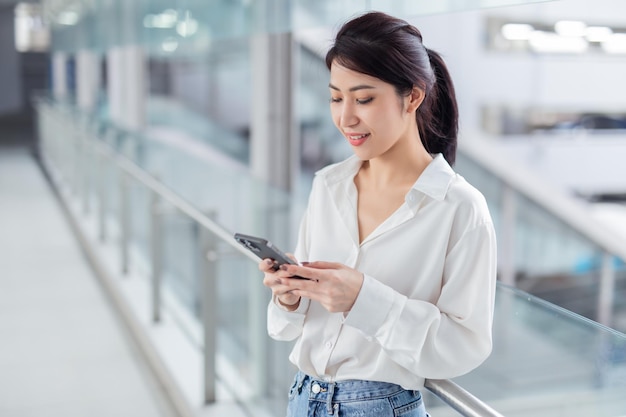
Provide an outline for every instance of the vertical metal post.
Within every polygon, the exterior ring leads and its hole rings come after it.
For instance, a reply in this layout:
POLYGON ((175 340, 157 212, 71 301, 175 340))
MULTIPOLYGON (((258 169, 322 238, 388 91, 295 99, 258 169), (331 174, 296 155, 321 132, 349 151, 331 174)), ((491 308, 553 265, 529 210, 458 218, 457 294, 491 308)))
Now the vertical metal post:
POLYGON ((60 150, 59 157, 59 162, 62 162, 59 166, 59 173, 61 177, 65 180, 67 176, 68 156, 69 148, 67 144, 67 130, 66 126, 68 121, 65 111, 60 106, 57 102, 57 110, 58 108, 57 117, 58 135, 56 139, 60 150))
POLYGON ((52 91, 55 99, 62 100, 66 98, 68 94, 67 54, 64 52, 54 52, 52 55, 52 91))
POLYGON ((597 321, 602 324, 610 327, 612 323, 615 283, 615 268, 613 262, 613 255, 605 251, 602 255, 602 263, 600 275, 599 290, 597 313, 597 321))
POLYGON ((44 109, 44 113, 45 124, 42 128, 42 137, 45 138, 45 146, 48 160, 56 164, 58 152, 58 148, 53 138, 56 133, 56 125, 53 118, 52 114, 52 104, 46 101, 42 108, 44 109))
POLYGON ((515 233, 517 210, 517 204, 515 192, 510 186, 503 184, 503 188, 501 200, 501 234, 499 240, 500 247, 499 250, 499 258, 500 280, 504 283, 512 286, 516 286, 515 277, 515 233))
POLYGON ((204 334, 204 402, 208 404, 216 401, 216 366, 215 366, 217 335, 217 276, 216 272, 217 250, 216 239, 206 228, 200 227, 200 246, 201 256, 200 271, 202 319, 204 334))
POLYGON ((119 175, 120 203, 120 215, 121 237, 120 247, 121 251, 121 270, 123 274, 127 274, 129 269, 129 245, 131 230, 131 225, 129 197, 129 179, 127 174, 122 170, 120 170, 119 175))
POLYGON ((72 177, 70 181, 72 194, 79 196, 82 188, 82 176, 83 148, 81 138, 81 113, 75 113, 75 117, 72 123, 73 130, 71 137, 73 148, 73 168, 72 177))
POLYGON ((158 194, 152 191, 151 196, 151 253, 152 275, 152 317, 154 322, 159 322, 161 318, 160 312, 161 306, 161 289, 163 270, 163 235, 162 212, 161 205, 158 194))
POLYGON ((54 148, 54 162, 56 167, 57 175, 57 179, 61 172, 62 167, 61 162, 63 162, 63 152, 65 151, 61 143, 61 136, 63 135, 63 131, 61 127, 62 121, 60 120, 61 116, 60 112, 58 108, 54 108, 54 104, 50 104, 50 120, 52 124, 52 132, 53 132, 50 136, 50 140, 54 148))
POLYGON ((82 139, 83 147, 83 154, 82 159, 83 167, 82 192, 83 214, 89 214, 90 210, 90 187, 92 179, 92 169, 91 165, 93 152, 92 149, 90 122, 86 120, 83 127, 83 135, 82 139))
POLYGON ((62 150, 62 155, 61 159, 62 163, 59 167, 59 171, 61 176, 64 181, 68 181, 68 172, 71 167, 71 147, 68 143, 69 134, 68 130, 67 125, 69 121, 66 111, 60 111, 59 114, 60 127, 59 132, 59 139, 60 147, 62 150))
POLYGON ((68 131, 69 117, 67 114, 67 109, 59 108, 59 122, 60 120, 59 138, 58 138, 62 152, 62 165, 59 166, 59 170, 62 176, 63 180, 67 181, 68 177, 68 171, 71 166, 71 146, 69 146, 68 141, 69 136, 70 132, 68 131))
POLYGON ((44 140, 44 146, 46 154, 46 158, 49 162, 57 163, 58 147, 54 140, 54 136, 56 135, 56 124, 52 115, 52 104, 48 101, 42 102, 42 108, 41 106, 44 122, 44 124, 40 127, 41 131, 40 135, 44 140))
POLYGON ((98 211, 99 237, 102 242, 106 241, 107 236, 106 219, 106 208, 107 204, 106 195, 106 161, 105 163, 106 156, 104 153, 100 153, 98 157, 98 186, 99 184, 98 211))
POLYGON ((267 294, 258 273, 252 271, 249 275, 248 298, 250 303, 249 308, 249 344, 248 348, 251 353, 251 370, 254 389, 256 393, 260 396, 267 394, 272 386, 266 382, 269 374, 267 369, 273 361, 272 358, 268 356, 270 352, 269 346, 270 340, 267 336, 267 319, 266 314, 258 314, 266 310, 268 301, 266 294, 267 294))

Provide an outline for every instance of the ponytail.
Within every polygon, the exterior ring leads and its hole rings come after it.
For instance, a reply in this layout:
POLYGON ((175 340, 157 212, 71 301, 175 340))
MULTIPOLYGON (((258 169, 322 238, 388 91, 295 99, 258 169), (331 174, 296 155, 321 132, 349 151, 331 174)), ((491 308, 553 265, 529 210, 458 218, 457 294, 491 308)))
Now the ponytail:
POLYGON ((458 109, 453 82, 444 61, 438 53, 426 48, 435 79, 434 83, 422 104, 418 109, 416 116, 421 139, 426 150, 430 153, 442 153, 448 163, 454 166, 456 154, 458 129, 458 109))

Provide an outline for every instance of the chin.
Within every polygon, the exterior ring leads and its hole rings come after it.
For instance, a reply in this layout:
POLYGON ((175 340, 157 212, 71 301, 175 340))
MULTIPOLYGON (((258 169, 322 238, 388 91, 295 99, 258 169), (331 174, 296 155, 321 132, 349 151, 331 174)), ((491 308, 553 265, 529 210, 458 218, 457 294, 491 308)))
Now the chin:
POLYGON ((362 161, 368 161, 372 158, 371 157, 370 155, 367 155, 361 152, 353 152, 356 157, 357 157, 362 161))
POLYGON ((375 158, 377 155, 372 154, 372 153, 367 151, 364 149, 359 148, 357 149, 353 149, 353 152, 360 160, 364 161, 368 161, 375 158))

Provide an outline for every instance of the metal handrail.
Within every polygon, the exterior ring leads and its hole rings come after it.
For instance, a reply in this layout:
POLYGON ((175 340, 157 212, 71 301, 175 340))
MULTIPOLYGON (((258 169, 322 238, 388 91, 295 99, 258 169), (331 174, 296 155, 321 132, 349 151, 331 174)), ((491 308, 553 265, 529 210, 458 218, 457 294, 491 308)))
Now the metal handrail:
POLYGON ((504 417, 504 416, 458 385, 450 380, 433 380, 427 379, 424 386, 435 395, 455 410, 465 417, 504 417))
POLYGON ((102 143, 94 143, 93 146, 98 152, 114 160, 118 167, 137 181, 156 194, 162 199, 197 223, 231 246, 238 252, 256 262, 258 262, 258 258, 248 250, 244 248, 234 240, 233 235, 224 229, 187 201, 138 166, 128 158, 112 151, 110 147, 102 143))

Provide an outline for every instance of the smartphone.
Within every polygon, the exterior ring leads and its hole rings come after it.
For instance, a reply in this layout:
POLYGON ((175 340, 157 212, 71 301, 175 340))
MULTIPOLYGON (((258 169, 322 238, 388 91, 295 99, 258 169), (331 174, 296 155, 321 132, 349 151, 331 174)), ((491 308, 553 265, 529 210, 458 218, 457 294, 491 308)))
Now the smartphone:
MULTIPOLYGON (((273 270, 277 270, 283 264, 288 264, 297 265, 297 263, 290 258, 282 251, 266 239, 239 233, 235 233, 234 239, 256 255, 262 260, 268 258, 274 260, 276 263, 273 270)), ((299 276, 292 276, 292 278, 307 279, 299 276)))

